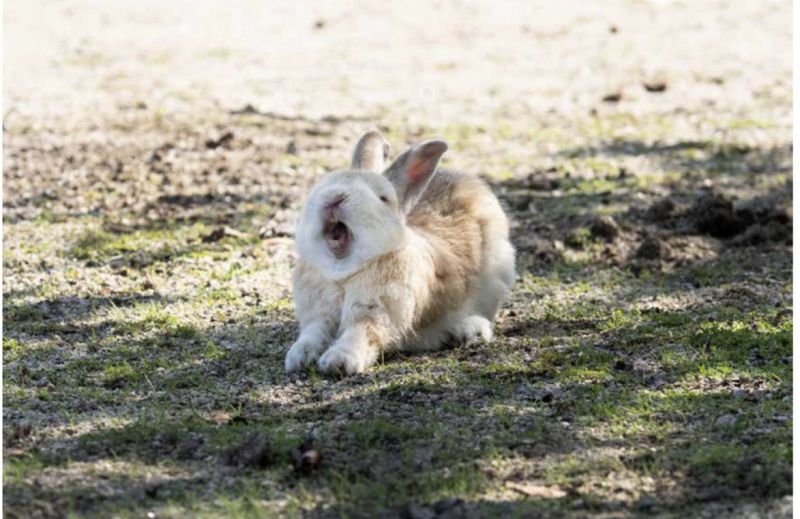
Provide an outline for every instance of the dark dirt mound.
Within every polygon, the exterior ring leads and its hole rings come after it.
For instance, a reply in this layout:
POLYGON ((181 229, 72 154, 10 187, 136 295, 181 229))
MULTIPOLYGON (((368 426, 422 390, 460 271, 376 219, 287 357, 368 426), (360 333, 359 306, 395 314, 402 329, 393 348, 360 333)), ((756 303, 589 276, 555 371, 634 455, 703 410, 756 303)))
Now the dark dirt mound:
MULTIPOLYGON (((654 202, 644 213, 645 219, 658 225, 663 228, 673 229, 682 234, 699 233, 726 240, 730 245, 739 246, 755 245, 767 242, 791 242, 792 222, 790 203, 786 193, 780 192, 767 196, 741 201, 736 201, 720 193, 709 191, 695 197, 686 209, 685 201, 677 200, 681 197, 667 197, 654 202)), ((642 253, 655 252, 651 242, 642 253)))
POLYGON ((647 236, 644 240, 636 252, 636 256, 643 259, 668 259, 671 255, 671 248, 667 242, 655 236, 647 236))
POLYGON ((729 238, 744 231, 747 226, 747 222, 734 212, 733 202, 722 195, 707 193, 698 198, 693 207, 690 216, 693 220, 695 228, 702 233, 721 238, 729 238))
POLYGON ((593 221, 590 226, 590 231, 592 236, 603 239, 609 242, 613 241, 620 234, 620 230, 619 226, 611 216, 602 216, 593 221))
POLYGON ((260 433, 253 433, 246 438, 241 444, 235 446, 223 453, 221 457, 221 462, 225 465, 243 468, 251 468, 262 469, 270 466, 277 461, 278 457, 274 451, 271 440, 268 436, 260 433))

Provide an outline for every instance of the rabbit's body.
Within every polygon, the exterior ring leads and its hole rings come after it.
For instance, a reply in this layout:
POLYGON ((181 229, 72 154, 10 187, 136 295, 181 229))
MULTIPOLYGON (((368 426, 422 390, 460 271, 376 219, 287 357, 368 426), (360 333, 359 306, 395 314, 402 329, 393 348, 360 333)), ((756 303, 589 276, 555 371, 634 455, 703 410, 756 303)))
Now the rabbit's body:
MULTIPOLYGON (((361 171, 334 173, 347 182, 334 181, 329 195, 322 181, 317 198, 324 201, 314 208, 314 191, 299 227, 299 234, 306 226, 306 237, 326 232, 330 222, 309 229, 314 213, 322 210, 324 221, 343 219, 348 237, 327 238, 328 247, 335 257, 340 248, 349 248, 347 260, 356 256, 355 267, 338 268, 348 262, 343 256, 338 264, 319 257, 316 241, 298 236, 299 258, 294 277, 295 302, 301 333, 285 360, 289 372, 317 361, 322 371, 359 372, 373 364, 382 352, 435 350, 444 346, 491 339, 493 320, 514 279, 514 251, 508 239, 508 221, 497 199, 483 182, 473 176, 441 170, 433 174, 441 150, 431 166, 423 153, 420 169, 431 168, 411 205, 407 204, 415 186, 398 186, 397 162, 384 174, 397 187, 397 199, 394 210, 401 218, 401 226, 379 225, 386 236, 372 235, 372 219, 382 220, 382 211, 374 207, 355 218, 349 213, 357 213, 373 191, 377 197, 387 198, 386 185, 375 181, 380 175, 361 171), (331 218, 331 208, 343 214, 331 218)), ((413 175, 417 166, 413 152, 399 167, 413 175)))
POLYGON ((446 344, 456 344, 480 338, 491 340, 492 321, 514 278, 514 251, 509 241, 509 229, 508 220, 496 197, 478 177, 447 171, 439 170, 433 178, 421 199, 408 216, 407 225, 426 243, 429 256, 428 263, 433 266, 426 281, 429 288, 427 306, 420 309, 415 325, 415 331, 403 345, 401 349, 435 350, 446 344))

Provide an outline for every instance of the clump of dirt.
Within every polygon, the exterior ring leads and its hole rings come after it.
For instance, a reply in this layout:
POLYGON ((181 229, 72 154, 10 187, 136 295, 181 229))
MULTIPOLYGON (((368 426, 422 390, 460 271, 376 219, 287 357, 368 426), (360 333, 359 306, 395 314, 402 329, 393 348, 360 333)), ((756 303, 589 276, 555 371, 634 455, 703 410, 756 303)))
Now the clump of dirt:
POLYGON ((560 175, 557 167, 552 167, 545 170, 541 170, 532 172, 522 179, 520 183, 522 187, 536 191, 550 191, 558 188, 560 175))
MULTIPOLYGON (((791 241, 792 221, 791 210, 780 193, 766 197, 737 202, 722 193, 708 191, 695 198, 688 208, 682 208, 671 196, 661 199, 652 204, 644 213, 645 218, 663 227, 676 229, 683 234, 699 233, 726 240, 732 246, 748 246, 771 242, 791 241)), ((643 244, 639 257, 646 257, 650 254, 657 254, 660 247, 651 241, 643 244)))
POLYGON ((578 227, 571 230, 565 235, 564 241, 569 246, 576 249, 583 249, 591 239, 592 235, 589 229, 585 227, 578 227))
POLYGON ((544 265, 551 265, 563 259, 563 244, 557 241, 550 240, 539 238, 525 238, 527 239, 515 241, 515 246, 518 250, 527 252, 538 262, 544 265))
POLYGON ((637 250, 636 257, 644 259, 651 259, 655 260, 660 259, 669 259, 672 253, 670 246, 667 242, 655 236, 647 236, 637 250))
POLYGON ((215 139, 212 138, 207 140, 205 144, 207 148, 211 149, 215 149, 221 147, 226 147, 233 141, 234 137, 234 133, 231 131, 225 131, 222 135, 215 139))
POLYGON ((757 245, 768 242, 790 242, 792 239, 792 233, 791 226, 774 221, 763 224, 756 224, 749 227, 741 234, 735 237, 731 241, 731 245, 742 246, 750 246, 757 245))
POLYGON ((645 216, 650 220, 659 222, 663 222, 672 217, 676 209, 676 204, 671 198, 665 197, 652 204, 648 209, 645 216))
POLYGON ((263 469, 269 467, 277 461, 278 457, 274 451, 271 440, 269 437, 261 433, 253 433, 246 438, 242 443, 233 447, 222 454, 221 458, 221 462, 225 465, 243 468, 250 468, 263 469))
POLYGON ((205 442, 205 438, 201 434, 191 433, 181 440, 176 446, 175 451, 175 455, 178 459, 185 460, 190 460, 198 457, 200 449, 205 442))
POLYGON ((707 193, 698 198, 691 210, 691 217, 697 230, 705 234, 720 238, 729 238, 745 230, 747 223, 734 212, 733 202, 723 195, 712 193, 707 193))
POLYGON ((758 224, 776 223, 780 225, 790 225, 792 220, 792 214, 790 201, 782 199, 778 196, 768 196, 752 199, 740 204, 735 204, 735 211, 737 216, 749 225, 758 224))
POLYGON ((308 474, 314 470, 319 468, 322 458, 319 452, 313 447, 313 438, 308 438, 299 446, 292 450, 291 454, 295 470, 300 473, 304 474, 308 474))
POLYGON ((265 222, 259 230, 259 237, 263 239, 267 238, 286 237, 290 237, 294 236, 295 230, 295 223, 294 223, 296 211, 288 208, 286 209, 280 209, 270 218, 265 222))
POLYGON ((245 234, 229 227, 218 227, 206 235, 201 236, 201 243, 211 243, 219 241, 226 237, 231 237, 242 238, 246 236, 245 234))
POLYGON ((593 221, 590 226, 590 231, 593 237, 601 238, 608 242, 611 242, 619 236, 620 230, 616 221, 610 216, 602 216, 593 221))
POLYGON ((642 83, 642 85, 647 92, 654 93, 661 93, 666 91, 668 85, 666 77, 663 75, 658 75, 653 77, 649 78, 642 83))

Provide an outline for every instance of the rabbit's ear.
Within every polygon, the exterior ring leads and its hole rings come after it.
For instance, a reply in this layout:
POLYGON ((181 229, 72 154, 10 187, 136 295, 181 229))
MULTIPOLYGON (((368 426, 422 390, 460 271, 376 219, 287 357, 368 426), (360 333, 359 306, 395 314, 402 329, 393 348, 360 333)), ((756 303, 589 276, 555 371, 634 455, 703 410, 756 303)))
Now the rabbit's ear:
POLYGON ((389 168, 384 172, 384 176, 394 185, 401 208, 406 214, 412 209, 422 194, 436 170, 437 165, 441 157, 448 148, 444 141, 430 140, 414 146, 399 156, 389 168))
POLYGON ((378 132, 372 131, 363 135, 357 143, 354 151, 351 165, 351 169, 376 172, 380 172, 383 168, 385 159, 388 157, 389 149, 389 145, 378 132))

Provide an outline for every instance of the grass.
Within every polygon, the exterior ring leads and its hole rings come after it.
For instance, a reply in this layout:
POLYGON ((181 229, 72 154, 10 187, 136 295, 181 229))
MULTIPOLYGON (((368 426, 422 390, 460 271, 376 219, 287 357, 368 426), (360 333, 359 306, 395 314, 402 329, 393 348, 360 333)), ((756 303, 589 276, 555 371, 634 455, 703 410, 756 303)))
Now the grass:
MULTIPOLYGON (((688 171, 706 170, 730 196, 748 199, 784 189, 781 151, 738 142, 752 128, 785 137, 780 126, 732 121, 724 139, 703 123, 676 142, 674 122, 664 115, 602 114, 587 121, 549 122, 519 131, 507 121, 425 128, 393 127, 386 133, 402 140, 435 133, 460 142, 452 165, 495 172, 493 187, 507 203, 513 195, 525 199, 511 208, 521 276, 498 320, 495 342, 429 354, 385 357, 365 375, 333 380, 314 372, 287 378, 282 360, 296 333, 291 298, 292 243, 283 235, 260 237, 260 227, 282 207, 294 212, 311 173, 337 162, 338 143, 356 130, 344 123, 321 135, 305 134, 303 122, 274 121, 273 133, 293 139, 310 154, 286 156, 284 141, 248 147, 265 129, 229 119, 239 149, 206 151, 204 135, 165 116, 155 127, 148 112, 133 126, 154 142, 175 142, 175 159, 209 195, 162 200, 163 214, 147 215, 128 208, 75 216, 57 205, 5 225, 4 292, 5 506, 11 517, 58 510, 77 516, 251 517, 313 513, 357 517, 406 512, 410 504, 429 508, 455 506, 454 513, 510 517, 656 513, 690 516, 726 507, 768 507, 790 493, 792 402, 791 244, 775 243, 740 248, 685 227, 647 220, 642 213, 666 192, 679 204, 689 204, 703 179, 688 171), (243 447, 252 435, 262 435, 270 445, 271 462, 262 467, 226 464, 226 452, 243 447), (664 236, 674 252, 669 260, 636 257, 643 235, 664 236), (323 460, 308 473, 295 469, 292 452, 310 437, 323 460), (623 232, 611 243, 591 233, 592 217, 613 215, 623 232), (551 168, 556 161, 554 190, 530 188, 525 176, 551 168), (558 490, 552 499, 523 495, 512 483, 558 490), (222 225, 240 232, 217 241, 201 239, 222 225), (536 145, 559 149, 543 161, 536 145), (481 151, 502 145, 505 151, 488 157, 481 151)), ((103 152, 142 168, 152 168, 147 139, 120 131, 118 147, 103 152)), ((8 147, 15 153, 41 153, 24 145, 30 135, 10 133, 8 147)), ((166 168, 161 174, 178 186, 180 173, 166 168)), ((41 181, 58 186, 56 172, 41 181)))

